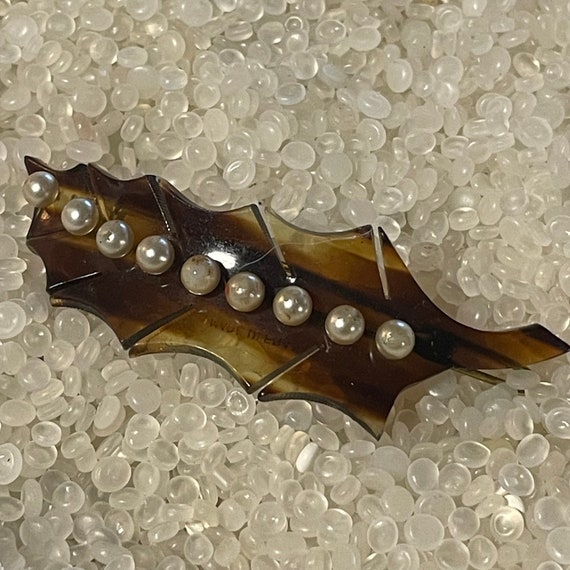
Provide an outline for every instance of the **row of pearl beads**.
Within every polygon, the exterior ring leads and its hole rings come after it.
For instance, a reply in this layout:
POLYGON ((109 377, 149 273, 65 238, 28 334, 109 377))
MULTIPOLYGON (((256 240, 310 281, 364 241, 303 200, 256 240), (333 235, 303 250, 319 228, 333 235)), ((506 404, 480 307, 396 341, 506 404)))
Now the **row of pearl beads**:
MULTIPOLYGON (((158 235, 146 236, 137 246, 135 255, 137 264, 141 270, 148 274, 159 275, 167 271, 172 265, 174 261, 174 248, 166 237, 158 235)), ((134 236, 132 230, 128 224, 121 220, 110 220, 103 223, 96 232, 96 244, 99 251, 108 258, 117 259, 126 256, 134 247, 134 236)), ((86 198, 74 198, 67 203, 62 210, 61 217, 62 226, 71 234, 80 236, 89 234, 97 225, 99 221, 99 212, 94 201, 86 198)))
MULTIPOLYGON (((361 311, 349 305, 340 305, 328 313, 325 322, 325 331, 331 341, 340 345, 352 345, 361 338, 365 329, 365 321, 361 311)), ((225 294, 230 307, 241 312, 252 312, 261 305, 265 296, 265 287, 261 279, 253 273, 241 272, 231 277, 226 284, 225 294)), ((180 274, 181 282, 188 291, 197 295, 204 295, 213 291, 219 284, 221 277, 219 265, 208 256, 194 255, 183 264, 180 274)), ((408 324, 400 320, 391 320, 382 324, 377 330, 375 341, 378 351, 387 359, 403 359, 412 352, 415 344, 415 334, 408 324)), ((286 326, 297 326, 305 322, 312 313, 312 299, 307 291, 297 286, 289 286, 280 290, 273 301, 273 311, 276 318, 286 326)), ((161 236, 148 236, 138 244, 136 252, 137 265, 147 273, 157 275, 168 271, 174 260, 174 251, 169 240, 161 236)), ((97 233, 96 239, 98 250, 109 258, 120 258, 130 252, 134 244, 132 230, 123 220, 111 220, 102 224, 97 233)), ((83 198, 74 198, 62 210, 62 223, 67 231, 75 235, 87 235, 97 226, 99 214, 93 201, 83 198)), ((44 194, 52 201, 57 197, 58 187, 52 175, 44 171, 30 176, 26 185, 29 201, 35 205, 45 204, 47 197, 41 200, 37 197, 44 194)))
MULTIPOLYGON (((340 345, 352 345, 361 338, 365 330, 365 319, 359 310, 349 305, 340 305, 329 312, 325 320, 325 331, 331 341, 340 345)), ((251 312, 260 307, 265 297, 265 286, 258 276, 250 272, 241 272, 232 276, 225 285, 225 295, 229 305, 236 310, 242 312, 251 312)), ((288 326, 297 326, 303 324, 311 316, 313 305, 310 294, 303 288, 292 285, 279 290, 273 301, 273 312, 278 321, 288 326)), ((376 331, 375 341, 378 350, 386 359, 403 359, 412 352, 415 344, 415 335, 410 326, 403 321, 395 319, 384 322, 376 331)), ((221 273, 218 263, 207 256, 196 255, 186 260, 181 269, 181 280, 185 288, 190 292, 197 295, 204 295, 212 292, 218 285, 221 279, 221 273)))
MULTIPOLYGON (((413 351, 415 344, 415 335, 413 330, 407 322, 397 319, 393 319, 385 322, 378 327, 375 336, 376 347, 382 356, 391 360, 399 360, 405 358, 413 351)), ((355 307, 348 305, 340 305, 328 313, 325 322, 325 330, 331 341, 341 345, 350 345, 355 343, 363 336, 365 329, 365 319, 361 312, 355 307)))
MULTIPOLYGON (((265 297, 265 287, 263 281, 256 275, 250 272, 241 272, 230 277, 225 286, 225 294, 228 304, 235 310, 242 312, 252 312, 261 306, 265 297)), ((206 255, 194 255, 183 264, 180 274, 181 282, 188 291, 196 295, 205 295, 211 293, 218 285, 221 279, 221 273, 218 263, 206 255)), ((277 319, 282 323, 289 326, 297 326, 305 322, 311 316, 313 304, 308 292, 300 287, 292 285, 280 290, 273 301, 273 311, 277 319)))

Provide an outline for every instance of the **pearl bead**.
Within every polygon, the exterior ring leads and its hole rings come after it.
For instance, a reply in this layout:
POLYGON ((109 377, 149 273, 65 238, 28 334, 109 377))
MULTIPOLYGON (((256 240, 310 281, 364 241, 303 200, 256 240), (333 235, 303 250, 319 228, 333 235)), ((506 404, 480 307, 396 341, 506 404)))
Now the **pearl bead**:
POLYGON ((107 257, 112 258, 120 258, 128 254, 134 246, 134 237, 130 226, 121 220, 110 220, 101 225, 96 234, 96 242, 98 250, 107 257))
POLYGON ((349 305, 339 305, 328 313, 325 323, 325 329, 328 336, 334 343, 341 345, 349 345, 353 344, 361 338, 365 329, 365 321, 361 312, 356 308, 349 305))
POLYGON ((287 286, 279 291, 275 297, 273 303, 273 311, 276 318, 282 323, 289 326, 297 326, 305 322, 311 316, 313 305, 311 297, 305 289, 297 286, 287 286))
POLYGON ((167 271, 172 265, 174 261, 174 249, 169 240, 165 237, 157 235, 153 235, 145 238, 138 244, 136 251, 136 261, 141 270, 148 274, 159 275, 167 271))
POLYGON ((184 262, 181 268, 180 275, 181 282, 190 293, 197 295, 205 295, 212 292, 218 285, 221 278, 221 271, 217 262, 205 255, 194 255, 184 262))
POLYGON ((97 225, 99 218, 99 213, 95 202, 86 198, 74 198, 67 203, 62 210, 61 217, 62 224, 67 231, 74 235, 85 235, 91 232, 97 225))
POLYGON ((25 181, 23 187, 23 194, 28 203, 36 207, 44 207, 54 202, 58 195, 59 191, 59 185, 56 179, 51 173, 44 171, 38 171, 29 175, 25 181))
POLYGON ((389 320, 384 323, 378 328, 375 338, 377 349, 385 358, 393 360, 403 359, 413 351, 415 343, 415 335, 410 325, 401 320, 389 320))
POLYGON ((259 277, 252 273, 248 272, 241 272, 231 277, 226 284, 225 291, 226 298, 231 307, 240 312, 250 312, 258 308, 263 302, 265 295, 265 286, 259 277))

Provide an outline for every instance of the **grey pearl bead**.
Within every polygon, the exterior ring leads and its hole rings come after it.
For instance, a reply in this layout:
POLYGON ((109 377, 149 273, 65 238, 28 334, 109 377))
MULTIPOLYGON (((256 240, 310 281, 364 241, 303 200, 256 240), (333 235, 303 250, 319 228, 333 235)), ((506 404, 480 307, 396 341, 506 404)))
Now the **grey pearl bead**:
POLYGON ((126 255, 132 250, 134 243, 134 238, 133 233, 129 225, 125 222, 121 220, 110 220, 101 225, 96 234, 96 242, 98 250, 107 257, 112 258, 120 258, 126 255))
POLYGON ((85 235, 91 232, 97 225, 99 218, 99 214, 98 209, 94 201, 86 198, 74 198, 67 203, 63 208, 61 214, 61 220, 62 224, 67 231, 74 235, 85 235))
POLYGON ((311 316, 313 305, 311 297, 307 291, 299 286, 291 285, 280 290, 275 297, 273 303, 273 311, 276 318, 282 323, 289 326, 297 326, 305 322, 311 316))
POLYGON ((353 344, 361 338, 365 330, 365 321, 361 312, 355 307, 348 305, 339 305, 329 312, 325 321, 325 329, 330 340, 339 345, 349 345, 353 344))
POLYGON ((413 330, 408 323, 401 320, 394 319, 384 322, 377 330, 375 340, 378 351, 387 359, 395 360, 402 359, 409 355, 413 351, 415 344, 415 335, 413 330))
POLYGON ((174 249, 167 237, 156 235, 145 237, 138 245, 136 251, 136 261, 141 270, 148 274, 159 275, 167 271, 172 265, 174 261, 175 255, 174 249))
POLYGON ((265 295, 265 287, 261 279, 255 274, 248 272, 242 272, 234 275, 230 278, 226 284, 225 291, 226 298, 231 307, 240 312, 250 312, 258 308, 263 302, 265 295))
POLYGON ((55 177, 51 173, 44 171, 38 171, 29 175, 24 182, 22 190, 25 200, 35 207, 44 207, 55 201, 59 193, 59 185, 55 177))
POLYGON ((197 295, 205 295, 211 293, 219 284, 221 277, 221 271, 218 263, 209 257, 204 255, 194 255, 184 262, 180 271, 180 279, 185 288, 191 293, 197 295))

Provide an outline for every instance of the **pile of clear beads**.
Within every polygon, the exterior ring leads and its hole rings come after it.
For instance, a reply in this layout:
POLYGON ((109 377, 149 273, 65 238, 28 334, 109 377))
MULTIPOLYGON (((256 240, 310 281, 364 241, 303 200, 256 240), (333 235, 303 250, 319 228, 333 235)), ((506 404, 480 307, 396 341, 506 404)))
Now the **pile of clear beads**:
POLYGON ((52 309, 46 296, 43 266, 24 244, 33 211, 54 189, 27 178, 22 159, 32 155, 58 169, 93 162, 120 178, 159 174, 191 199, 209 208, 229 209, 262 200, 287 221, 304 228, 334 231, 367 224, 380 224, 434 302, 466 325, 494 330, 537 322, 567 339, 570 320, 570 143, 568 135, 570 12, 566 0, 349 1, 299 0, 98 0, 33 0, 0 3, 0 536, 0 567, 18 570, 180 570, 193 568, 243 570, 419 570, 559 570, 570 564, 570 498, 568 452, 570 433, 570 365, 565 357, 532 369, 505 372, 496 387, 450 371, 414 389, 398 404, 380 443, 336 409, 301 401, 259 404, 222 370, 210 362, 179 354, 129 359, 106 324, 75 309, 52 309))

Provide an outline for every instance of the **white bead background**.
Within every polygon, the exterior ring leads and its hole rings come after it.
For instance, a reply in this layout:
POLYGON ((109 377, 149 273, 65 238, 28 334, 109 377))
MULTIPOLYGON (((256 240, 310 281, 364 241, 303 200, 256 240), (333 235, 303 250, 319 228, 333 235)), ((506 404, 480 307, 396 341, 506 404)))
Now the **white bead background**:
POLYGON ((303 227, 333 231, 370 223, 381 224, 435 303, 467 324, 494 329, 537 321, 567 339, 570 320, 570 132, 568 127, 570 71, 570 7, 565 0, 499 0, 326 2, 322 0, 33 0, 22 4, 0 1, 0 565, 9 569, 165 570, 229 568, 233 570, 459 569, 554 570, 570 566, 570 367, 567 358, 506 375, 506 384, 494 387, 448 372, 409 393, 380 444, 336 411, 298 401, 258 406, 213 364, 179 355, 128 359, 107 327, 88 314, 49 308, 42 265, 24 246, 31 212, 22 195, 24 155, 33 155, 58 169, 94 161, 122 179, 144 174, 162 175, 193 200, 212 208, 229 209, 261 198, 285 219, 303 227))

